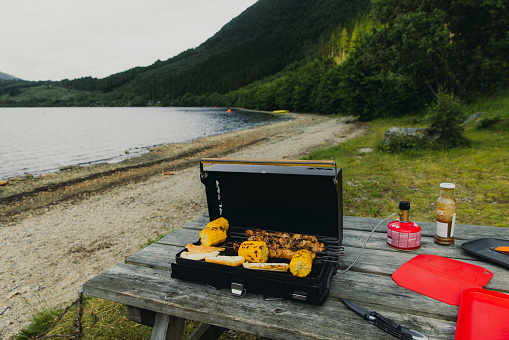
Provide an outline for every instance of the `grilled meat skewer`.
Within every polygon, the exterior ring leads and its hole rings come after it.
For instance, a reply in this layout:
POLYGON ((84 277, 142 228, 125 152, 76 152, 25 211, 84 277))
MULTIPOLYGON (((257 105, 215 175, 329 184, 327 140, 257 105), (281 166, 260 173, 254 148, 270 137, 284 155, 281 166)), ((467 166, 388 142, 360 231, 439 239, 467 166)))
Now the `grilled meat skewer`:
MULTIPOLYGON (((289 260, 293 260, 292 259, 296 252, 296 250, 286 249, 270 249, 269 247, 269 257, 277 258, 281 258, 289 260)), ((313 260, 316 256, 315 252, 311 251, 312 256, 313 260)))
POLYGON ((316 252, 321 252, 325 250, 324 244, 319 242, 313 242, 305 239, 301 239, 284 237, 279 237, 259 236, 253 235, 248 238, 248 240, 253 241, 265 241, 270 249, 276 249, 280 248, 297 250, 302 249, 307 249, 316 252))
POLYGON ((302 239, 313 242, 318 242, 317 238, 316 237, 312 235, 308 235, 294 234, 292 235, 288 233, 276 232, 268 232, 260 229, 252 230, 249 229, 245 231, 245 236, 264 236, 280 238, 291 238, 297 240, 302 240, 302 239))

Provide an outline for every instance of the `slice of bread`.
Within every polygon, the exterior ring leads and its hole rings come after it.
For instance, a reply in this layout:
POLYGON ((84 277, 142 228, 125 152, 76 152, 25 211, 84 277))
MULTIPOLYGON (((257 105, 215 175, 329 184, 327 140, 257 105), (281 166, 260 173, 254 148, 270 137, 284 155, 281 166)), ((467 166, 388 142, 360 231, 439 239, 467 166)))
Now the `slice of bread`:
POLYGON ((287 271, 289 267, 289 263, 250 263, 246 262, 242 264, 244 268, 258 270, 263 270, 278 271, 283 272, 287 271))
POLYGON ((188 251, 188 252, 195 253, 203 253, 217 251, 223 251, 226 249, 221 247, 205 246, 191 244, 187 244, 186 247, 188 251))
POLYGON ((205 260, 207 262, 225 265, 232 266, 238 266, 242 265, 245 261, 245 258, 241 256, 217 256, 215 257, 206 257, 205 260))
POLYGON ((202 260, 207 258, 208 257, 213 257, 217 256, 220 252, 218 251, 215 251, 211 252, 206 252, 200 253, 194 252, 182 252, 180 256, 182 258, 184 258, 194 260, 202 260))

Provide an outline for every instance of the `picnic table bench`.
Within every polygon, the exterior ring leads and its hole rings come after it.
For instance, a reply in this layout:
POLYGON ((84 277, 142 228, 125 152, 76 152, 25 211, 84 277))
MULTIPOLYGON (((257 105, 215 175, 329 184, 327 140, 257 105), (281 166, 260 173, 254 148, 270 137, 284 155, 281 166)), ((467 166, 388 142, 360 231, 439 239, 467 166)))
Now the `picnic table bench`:
MULTIPOLYGON (((509 269, 472 256, 461 249, 461 244, 474 238, 496 238, 509 239, 509 228, 457 224, 455 235, 456 244, 449 246, 441 246, 434 243, 435 223, 427 222, 416 222, 422 227, 422 247, 415 251, 399 251, 386 246, 387 221, 382 224, 370 239, 359 261, 347 273, 332 278, 330 295, 323 305, 319 306, 288 300, 265 301, 260 295, 247 293, 244 297, 235 296, 227 289, 217 290, 205 285, 171 278, 171 262, 175 260, 175 256, 185 245, 199 240, 198 233, 209 221, 208 216, 203 216, 172 232, 158 242, 149 246, 86 282, 83 286, 84 294, 127 305, 128 319, 144 324, 153 326, 152 339, 182 339, 185 318, 202 323, 189 339, 216 339, 226 328, 274 339, 396 339, 369 323, 347 307, 340 299, 346 299, 377 312, 403 326, 425 334, 431 339, 454 339, 459 306, 450 305, 399 286, 391 279, 391 275, 404 263, 419 254, 432 254, 454 259, 481 266, 493 272, 494 276, 484 288, 509 294, 509 269)), ((346 268, 354 261, 370 232, 382 219, 344 216, 344 255, 340 259, 338 272, 346 268)))

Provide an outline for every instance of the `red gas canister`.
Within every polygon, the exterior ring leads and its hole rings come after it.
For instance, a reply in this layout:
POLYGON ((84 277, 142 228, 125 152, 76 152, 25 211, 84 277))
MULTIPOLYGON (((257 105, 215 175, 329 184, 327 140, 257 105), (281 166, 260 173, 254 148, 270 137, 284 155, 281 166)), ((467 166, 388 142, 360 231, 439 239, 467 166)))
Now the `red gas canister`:
POLYGON ((406 201, 401 201, 399 207, 401 211, 401 219, 388 223, 387 236, 387 244, 392 247, 399 250, 415 250, 420 248, 421 244, 421 227, 413 222, 409 221, 409 217, 410 203, 406 201))

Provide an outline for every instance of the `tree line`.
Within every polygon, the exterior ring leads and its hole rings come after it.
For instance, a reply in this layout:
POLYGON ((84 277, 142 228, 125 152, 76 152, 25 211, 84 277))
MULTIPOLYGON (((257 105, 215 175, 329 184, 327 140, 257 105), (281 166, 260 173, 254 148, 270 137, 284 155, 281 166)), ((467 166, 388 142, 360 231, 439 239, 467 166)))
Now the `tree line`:
POLYGON ((496 0, 475 1, 465 0, 450 2, 435 0, 412 2, 401 0, 374 0, 368 14, 362 16, 348 26, 338 28, 331 35, 329 43, 325 44, 326 59, 320 60, 316 59, 299 68, 279 73, 279 77, 256 83, 224 95, 212 94, 201 96, 189 94, 176 100, 176 104, 231 105, 264 110, 287 109, 298 112, 314 112, 353 115, 365 120, 381 117, 397 116, 422 109, 440 92, 450 93, 465 100, 469 100, 481 94, 491 94, 509 86, 509 71, 507 53, 509 49, 509 6, 507 2, 496 0))
MULTIPOLYGON (((63 80, 53 84, 72 91, 68 96, 46 101, 61 106, 145 106, 149 101, 167 106, 232 106, 263 110, 286 109, 297 112, 355 115, 363 120, 401 115, 422 109, 440 93, 450 93, 467 101, 481 94, 493 93, 509 85, 509 72, 507 53, 509 49, 509 6, 506 0, 459 0, 455 1, 425 0, 417 1, 395 0, 350 1, 346 0, 306 0, 282 1, 260 0, 252 8, 230 22, 219 32, 197 48, 188 50, 173 58, 145 67, 137 67, 100 80, 89 77, 72 80, 63 80)), ((18 89, 0 84, 0 100, 14 102, 18 89)))

